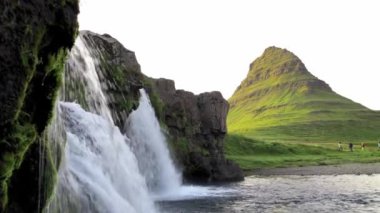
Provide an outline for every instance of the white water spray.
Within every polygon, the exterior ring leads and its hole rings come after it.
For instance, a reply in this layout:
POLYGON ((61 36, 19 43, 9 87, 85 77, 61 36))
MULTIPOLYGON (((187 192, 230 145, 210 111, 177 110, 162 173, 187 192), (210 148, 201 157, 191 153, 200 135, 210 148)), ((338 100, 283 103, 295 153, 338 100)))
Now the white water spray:
POLYGON ((107 104, 107 99, 105 95, 102 90, 98 75, 96 69, 95 61, 91 55, 90 51, 87 47, 85 41, 82 40, 81 36, 79 36, 75 43, 75 45, 72 49, 70 53, 70 59, 67 63, 67 69, 65 74, 67 79, 78 82, 83 86, 70 90, 68 89, 64 91, 70 97, 75 97, 75 93, 82 93, 84 99, 87 106, 91 112, 98 114, 109 120, 113 122, 112 116, 107 104), (78 90, 84 90, 82 91, 76 91, 78 90))
MULTIPOLYGON (((211 194, 213 190, 204 187, 186 186, 181 186, 181 175, 176 169, 172 160, 163 134, 148 97, 144 90, 141 90, 140 104, 137 110, 132 113, 126 122, 125 129, 130 139, 123 135, 114 124, 108 104, 106 95, 103 93, 94 61, 86 44, 79 35, 71 54, 66 73, 68 79, 73 81, 73 87, 66 90, 66 97, 75 98, 78 92, 82 94, 81 100, 90 112, 83 110, 80 105, 74 103, 60 102, 57 111, 57 121, 64 129, 58 128, 49 131, 52 137, 56 137, 60 141, 66 141, 64 153, 62 159, 55 196, 44 212, 113 213, 125 212, 132 213, 144 213, 157 212, 153 200, 173 200, 184 199, 211 194)), ((61 152, 57 151, 57 156, 61 152)))
POLYGON ((180 200, 192 199, 210 196, 218 196, 227 191, 211 187, 207 187, 187 185, 182 185, 182 179, 181 174, 175 167, 170 155, 167 145, 166 138, 162 132, 159 122, 156 117, 148 96, 145 91, 141 88, 140 93, 141 95, 138 109, 131 113, 126 122, 125 129, 130 140, 130 146, 138 161, 139 169, 146 180, 152 197, 157 201, 180 200))
POLYGON ((130 140, 130 145, 138 160, 138 164, 141 172, 146 178, 149 189, 153 192, 156 197, 164 196, 167 194, 172 194, 179 190, 181 183, 181 174, 176 169, 172 160, 166 143, 166 139, 162 132, 154 111, 150 103, 149 98, 144 90, 140 89, 141 96, 139 106, 137 110, 131 113, 126 123, 125 129, 130 140))
POLYGON ((66 147, 65 160, 60 171, 60 176, 58 192, 62 197, 58 197, 60 205, 58 209, 62 212, 110 212, 114 213, 131 212, 155 212, 154 207, 147 190, 144 178, 140 175, 136 159, 126 143, 128 139, 120 133, 119 129, 100 116, 84 111, 79 105, 72 103, 62 103, 60 105, 61 112, 60 114, 64 121, 67 133, 67 142, 66 147))
MULTIPOLYGON (((101 88, 94 61, 82 38, 79 36, 72 51, 68 65, 71 69, 65 74, 80 82, 85 93, 85 102, 91 112, 85 112, 78 104, 61 102, 59 105, 58 114, 64 124, 67 140, 61 167, 59 171, 59 178, 55 196, 45 211, 49 212, 76 212, 80 213, 107 212, 112 213, 137 212, 156 212, 154 202, 149 194, 145 179, 140 173, 136 158, 128 146, 128 138, 121 134, 120 130, 114 125, 106 97, 101 88)), ((77 91, 64 91, 73 93, 77 91)))

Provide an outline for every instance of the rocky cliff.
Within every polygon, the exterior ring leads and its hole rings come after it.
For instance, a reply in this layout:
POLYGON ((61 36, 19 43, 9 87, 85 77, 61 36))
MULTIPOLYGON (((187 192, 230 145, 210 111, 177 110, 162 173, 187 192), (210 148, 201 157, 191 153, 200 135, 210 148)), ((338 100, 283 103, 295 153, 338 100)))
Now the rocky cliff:
MULTIPOLYGON (((80 31, 79 36, 89 51, 89 55, 83 55, 83 53, 72 51, 66 65, 65 78, 65 88, 64 97, 65 101, 70 101, 78 102, 85 110, 92 106, 96 107, 97 103, 91 103, 94 99, 93 95, 87 90, 85 84, 87 84, 83 77, 76 69, 82 69, 86 66, 93 65, 93 69, 95 69, 101 83, 100 87, 107 97, 108 105, 111 110, 113 119, 116 125, 123 129, 123 121, 132 110, 137 108, 139 99, 139 89, 143 87, 145 76, 142 74, 134 52, 128 50, 120 43, 115 39, 109 35, 101 35, 87 31, 80 31), (93 60, 93 64, 84 63, 87 60, 93 60)), ((100 109, 91 109, 97 111, 100 109)))
POLYGON ((68 51, 73 45, 76 35, 78 26, 77 21, 77 15, 79 11, 77 0, 35 0, 25 1, 3 0, 0 3, 0 120, 0 212, 38 212, 44 206, 50 195, 54 184, 56 167, 50 159, 49 148, 44 132, 52 116, 52 110, 55 103, 57 92, 61 82, 64 62, 68 51), (45 174, 40 176, 39 163, 45 164, 45 174), (39 187, 39 181, 44 181, 44 185, 39 187))
MULTIPOLYGON (((174 154, 177 158, 179 166, 183 168, 184 176, 189 181, 229 181, 242 179, 242 173, 236 165, 224 158, 223 147, 223 139, 226 132, 226 117, 228 110, 228 105, 219 92, 206 93, 196 96, 189 92, 176 90, 173 81, 161 79, 154 80, 142 74, 134 53, 126 49, 115 39, 108 35, 101 35, 87 31, 82 31, 79 35, 90 51, 91 58, 95 61, 95 68, 101 83, 101 89, 105 91, 112 114, 112 118, 120 129, 124 129, 124 122, 130 111, 138 107, 139 89, 144 88, 149 91, 150 98, 157 115, 161 119, 163 127, 168 129, 168 136, 172 142, 174 154)), ((80 77, 76 76, 74 69, 79 69, 83 66, 84 56, 72 53, 67 63, 65 77, 65 101, 76 101, 86 108, 88 94, 80 77)))
POLYGON ((158 100, 153 101, 161 104, 154 104, 157 112, 162 122, 167 128, 170 142, 177 158, 183 167, 184 178, 189 181, 196 182, 234 181, 243 179, 242 172, 238 166, 224 157, 223 141, 227 132, 226 121, 229 105, 227 101, 222 96, 220 92, 212 92, 195 95, 193 93, 181 90, 176 90, 174 81, 165 79, 151 79, 152 85, 150 93, 154 96, 158 94, 158 100), (161 107, 158 110, 157 105, 161 107))

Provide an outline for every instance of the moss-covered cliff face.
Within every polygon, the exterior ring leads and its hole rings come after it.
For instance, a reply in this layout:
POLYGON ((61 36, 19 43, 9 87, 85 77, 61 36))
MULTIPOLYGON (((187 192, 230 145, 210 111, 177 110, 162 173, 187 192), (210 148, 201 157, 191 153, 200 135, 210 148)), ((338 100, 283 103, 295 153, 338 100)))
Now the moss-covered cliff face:
POLYGON ((116 125, 123 129, 124 120, 130 112, 138 106, 139 90, 143 86, 144 76, 140 71, 140 67, 135 56, 134 52, 128 50, 120 43, 109 35, 101 35, 87 31, 81 31, 79 34, 81 40, 78 42, 83 42, 90 55, 86 56, 72 52, 66 66, 65 79, 65 101, 76 101, 87 110, 92 107, 91 111, 97 111, 96 107, 97 103, 94 103, 94 97, 89 97, 92 95, 86 88, 88 83, 81 72, 91 68, 82 66, 88 66, 92 64, 84 61, 89 60, 88 56, 93 60, 93 66, 101 84, 101 89, 107 97, 108 104, 112 114, 112 117, 116 125))
POLYGON ((149 79, 150 84, 145 84, 150 94, 152 104, 156 110, 156 113, 160 119, 163 125, 167 127, 170 143, 178 161, 183 167, 183 173, 185 180, 192 182, 206 182, 233 181, 242 180, 243 176, 242 172, 238 166, 231 161, 225 159, 224 154, 224 138, 227 132, 226 121, 229 105, 227 101, 222 96, 220 92, 211 92, 195 95, 190 92, 175 89, 174 81, 165 79, 149 79))
POLYGON ((52 110, 55 103, 56 95, 62 79, 63 66, 67 51, 73 44, 78 30, 77 17, 79 10, 77 0, 1 0, 0 5, 0 120, 0 212, 36 212, 43 207, 49 195, 47 187, 41 190, 45 193, 39 193, 38 181, 39 177, 38 164, 42 161, 46 166, 47 175, 40 180, 53 184, 55 167, 49 157, 49 147, 44 135, 44 131, 52 116, 52 110))

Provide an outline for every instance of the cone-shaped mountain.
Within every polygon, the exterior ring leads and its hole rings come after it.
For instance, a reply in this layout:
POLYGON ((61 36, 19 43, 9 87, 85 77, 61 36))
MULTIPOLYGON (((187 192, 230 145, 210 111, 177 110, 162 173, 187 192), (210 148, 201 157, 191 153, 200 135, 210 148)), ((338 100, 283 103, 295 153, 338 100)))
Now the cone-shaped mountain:
POLYGON ((358 140, 374 140, 380 136, 380 114, 335 93, 328 84, 314 76, 308 71, 302 61, 294 54, 288 50, 275 47, 268 47, 263 54, 252 63, 248 74, 229 100, 231 106, 227 122, 230 133, 235 133, 266 140, 315 141, 358 140))

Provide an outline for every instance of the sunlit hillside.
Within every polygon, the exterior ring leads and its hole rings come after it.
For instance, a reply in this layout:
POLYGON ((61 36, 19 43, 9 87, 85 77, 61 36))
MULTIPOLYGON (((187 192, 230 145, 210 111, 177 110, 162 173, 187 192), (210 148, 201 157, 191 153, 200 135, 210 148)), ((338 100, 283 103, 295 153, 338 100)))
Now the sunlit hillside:
POLYGON ((300 59, 290 51, 274 47, 269 47, 264 51, 263 55, 254 61, 251 65, 247 76, 229 100, 231 106, 227 121, 229 133, 236 134, 267 141, 292 142, 335 142, 339 140, 346 141, 376 141, 380 136, 380 114, 335 93, 330 86, 310 73, 300 59))

